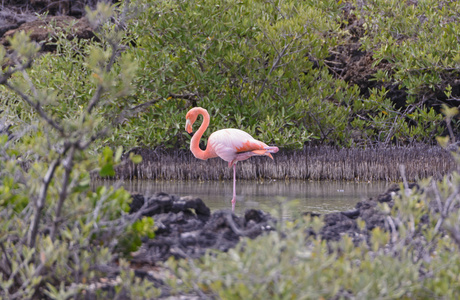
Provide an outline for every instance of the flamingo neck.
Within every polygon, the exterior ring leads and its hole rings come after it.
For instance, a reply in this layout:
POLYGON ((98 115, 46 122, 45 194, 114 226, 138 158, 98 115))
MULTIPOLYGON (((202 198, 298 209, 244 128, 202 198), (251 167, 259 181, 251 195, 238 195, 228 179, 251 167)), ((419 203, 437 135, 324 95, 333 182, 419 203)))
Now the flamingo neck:
POLYGON ((198 112, 203 116, 203 121, 199 128, 193 136, 191 140, 190 149, 196 158, 204 160, 205 160, 211 157, 208 153, 209 146, 207 144, 207 149, 204 151, 200 149, 199 144, 201 138, 208 127, 210 122, 210 118, 209 113, 205 110, 203 109, 198 112))

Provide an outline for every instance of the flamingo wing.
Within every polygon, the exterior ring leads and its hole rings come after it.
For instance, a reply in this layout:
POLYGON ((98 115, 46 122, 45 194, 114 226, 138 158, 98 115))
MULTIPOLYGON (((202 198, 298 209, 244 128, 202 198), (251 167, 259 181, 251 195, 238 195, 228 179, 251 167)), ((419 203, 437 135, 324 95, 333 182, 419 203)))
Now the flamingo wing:
POLYGON ((237 161, 244 160, 255 155, 264 155, 271 156, 267 149, 268 145, 260 141, 256 140, 249 134, 241 130, 235 129, 224 129, 214 132, 209 138, 208 143, 208 147, 210 146, 215 154, 231 164, 237 161))

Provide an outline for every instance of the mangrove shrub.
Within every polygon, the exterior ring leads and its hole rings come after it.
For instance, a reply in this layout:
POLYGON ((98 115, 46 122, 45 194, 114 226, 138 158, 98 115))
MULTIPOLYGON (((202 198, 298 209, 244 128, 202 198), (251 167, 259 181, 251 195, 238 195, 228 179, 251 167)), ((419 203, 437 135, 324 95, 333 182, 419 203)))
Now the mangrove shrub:
POLYGON ((60 299, 77 298, 82 294, 108 297, 106 285, 100 285, 102 278, 115 274, 124 280, 109 292, 130 296, 141 292, 153 298, 155 294, 150 283, 146 285, 137 280, 124 261, 141 243, 141 237, 148 236, 153 237, 153 219, 128 214, 131 195, 122 188, 90 187, 90 171, 97 172, 102 176, 113 175, 115 165, 121 160, 122 147, 114 153, 108 146, 98 152, 98 156, 89 152, 94 141, 106 135, 109 129, 103 117, 118 113, 114 107, 131 93, 136 64, 123 46, 123 27, 129 12, 128 4, 119 8, 105 4, 99 4, 96 11, 88 11, 87 16, 97 32, 99 40, 81 48, 62 37, 58 41, 60 50, 55 54, 47 54, 37 58, 39 46, 21 31, 9 40, 11 47, 6 51, 4 47, 0 47, 0 64, 4 66, 0 74, 4 118, 21 125, 12 134, 0 134, 0 299, 60 299))

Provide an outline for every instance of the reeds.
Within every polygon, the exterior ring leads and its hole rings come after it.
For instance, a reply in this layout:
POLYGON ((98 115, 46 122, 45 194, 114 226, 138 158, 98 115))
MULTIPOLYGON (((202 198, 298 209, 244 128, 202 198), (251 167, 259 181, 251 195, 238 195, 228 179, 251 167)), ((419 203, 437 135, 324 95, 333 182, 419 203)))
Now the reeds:
MULTIPOLYGON (((315 180, 376 181, 401 181, 400 164, 404 164, 407 180, 414 181, 432 176, 438 178, 456 169, 456 165, 450 153, 438 146, 419 145, 415 147, 399 147, 376 149, 338 149, 331 147, 309 147, 302 151, 281 151, 274 155, 274 161, 266 157, 254 157, 237 164, 237 178, 245 180, 281 179, 288 180, 292 179, 315 180)), ((117 167, 115 179, 184 180, 223 180, 232 179, 232 171, 227 167, 227 163, 218 158, 203 161, 195 158, 189 151, 181 150, 166 152, 153 151, 144 149, 135 149, 134 152, 139 154, 143 157, 143 161, 137 165, 127 161, 117 167)))

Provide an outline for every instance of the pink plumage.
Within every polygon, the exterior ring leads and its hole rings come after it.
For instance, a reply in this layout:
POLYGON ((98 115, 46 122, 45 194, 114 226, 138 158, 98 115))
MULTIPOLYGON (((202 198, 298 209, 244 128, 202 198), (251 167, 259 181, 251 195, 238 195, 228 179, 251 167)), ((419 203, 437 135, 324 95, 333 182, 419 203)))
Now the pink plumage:
POLYGON ((279 149, 274 146, 269 146, 262 142, 255 139, 247 133, 241 130, 231 128, 219 130, 211 134, 208 140, 207 147, 204 151, 199 148, 199 142, 204 132, 209 125, 210 117, 207 111, 199 106, 190 110, 186 116, 186 131, 192 134, 192 127, 199 114, 203 116, 203 122, 200 127, 191 139, 190 148, 195 157, 199 159, 206 160, 209 158, 219 157, 228 162, 229 167, 233 166, 233 187, 232 212, 234 210, 236 199, 236 175, 235 164, 239 161, 245 160, 253 156, 267 156, 273 159, 271 153, 276 153, 279 149))

